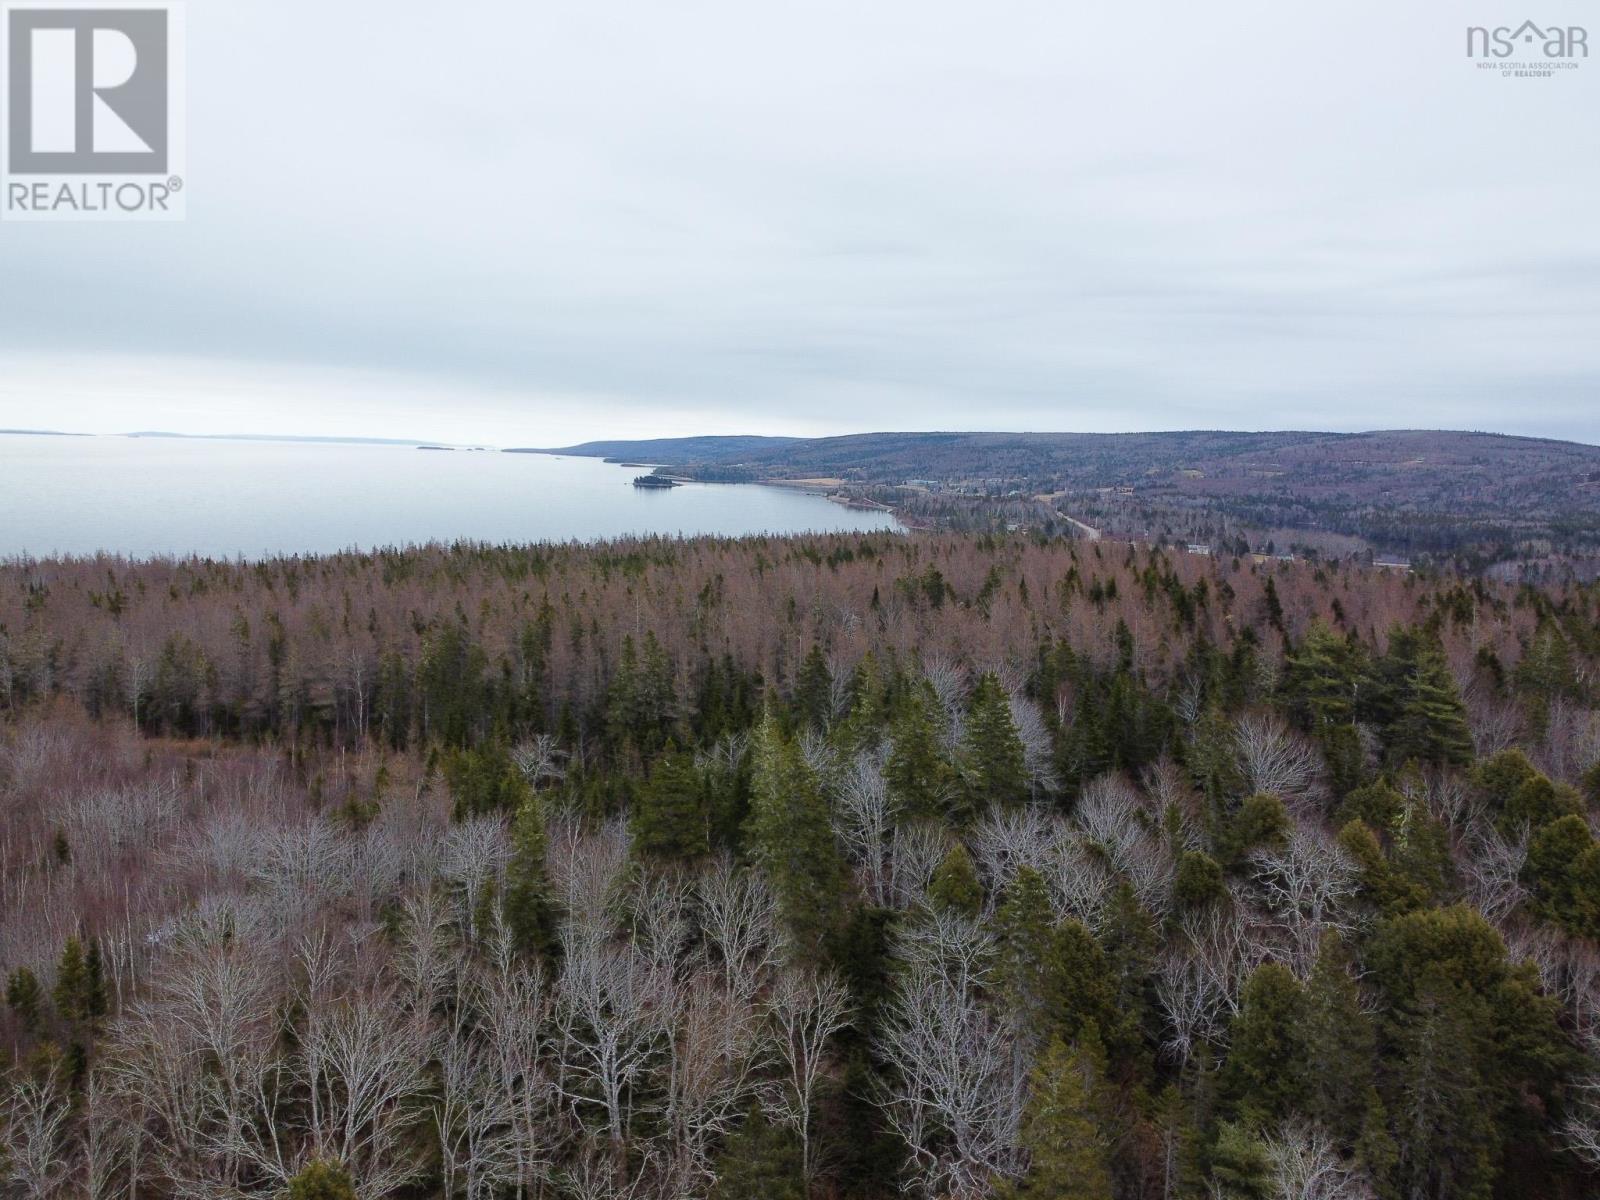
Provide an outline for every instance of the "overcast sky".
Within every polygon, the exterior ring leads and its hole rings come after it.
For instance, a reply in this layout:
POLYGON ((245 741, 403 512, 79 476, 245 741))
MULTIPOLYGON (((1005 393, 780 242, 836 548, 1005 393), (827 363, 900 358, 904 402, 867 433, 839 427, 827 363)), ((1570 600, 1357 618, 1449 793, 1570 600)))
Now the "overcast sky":
POLYGON ((1600 55, 1557 79, 1504 79, 1465 58, 1466 25, 1587 20, 1600 53, 1600 12, 1572 0, 1391 0, 1072 3, 1061 0, 405 0, 189 0, 189 221, 175 225, 0 225, 0 426, 375 435, 516 444, 712 432, 825 434, 883 429, 1479 428, 1600 442, 1600 55))

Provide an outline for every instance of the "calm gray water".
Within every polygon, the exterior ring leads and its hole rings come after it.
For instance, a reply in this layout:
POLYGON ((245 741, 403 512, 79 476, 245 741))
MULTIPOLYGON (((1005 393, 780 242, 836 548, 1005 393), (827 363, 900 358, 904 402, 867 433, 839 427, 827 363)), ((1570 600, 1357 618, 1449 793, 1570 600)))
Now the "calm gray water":
POLYGON ((745 534, 895 529, 889 514, 852 511, 825 499, 779 488, 743 485, 687 485, 671 491, 640 491, 630 481, 643 471, 591 459, 366 445, 0 435, 0 556, 68 554, 255 556, 279 553, 312 553, 458 539, 504 542, 588 540, 636 534, 745 534))

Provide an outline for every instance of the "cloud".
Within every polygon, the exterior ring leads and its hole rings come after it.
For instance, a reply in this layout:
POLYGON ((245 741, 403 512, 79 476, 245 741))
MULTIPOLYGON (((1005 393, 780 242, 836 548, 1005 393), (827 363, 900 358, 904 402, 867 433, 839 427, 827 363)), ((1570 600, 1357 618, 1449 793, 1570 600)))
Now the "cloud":
MULTIPOLYGON (((1321 9, 1230 0, 1185 10, 1151 0, 1099 10, 1026 0, 755 5, 715 0, 668 5, 473 0, 446 6, 190 0, 191 218, 183 226, 0 226, 0 425, 233 427, 324 434, 406 424, 404 436, 531 442, 541 427, 585 435, 988 427, 1093 429, 1468 426, 1596 439, 1600 164, 1587 144, 1600 66, 1546 81, 1487 78, 1464 58, 1466 15, 1435 0, 1397 12, 1372 0, 1321 9)), ((1579 5, 1559 0, 1546 19, 1584 21, 1579 5)))

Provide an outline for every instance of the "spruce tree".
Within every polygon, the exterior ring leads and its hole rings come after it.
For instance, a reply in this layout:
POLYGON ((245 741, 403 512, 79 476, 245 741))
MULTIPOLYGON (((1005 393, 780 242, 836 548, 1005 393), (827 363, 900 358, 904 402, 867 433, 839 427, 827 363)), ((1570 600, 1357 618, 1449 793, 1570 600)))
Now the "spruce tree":
POLYGON ((1105 1060, 1092 1026, 1086 1028, 1077 1044, 1070 1044, 1058 1035, 1047 1042, 1030 1077, 1030 1091, 1022 1122, 1021 1142, 1029 1157, 1029 1167, 1020 1181, 1002 1187, 998 1193, 1009 1200, 1112 1200, 1113 1190, 1103 1093, 1105 1060))
POLYGON ((952 782, 951 773, 938 732, 939 706, 930 684, 919 680, 906 694, 891 726, 891 749, 885 768, 885 776, 892 795, 907 818, 941 818, 947 815, 952 782))
POLYGON ((90 1016, 89 971, 82 943, 76 935, 71 935, 67 940, 59 963, 53 997, 57 1012, 64 1020, 75 1023, 87 1020, 90 1016))
POLYGON ((1222 1122, 1217 1129, 1215 1141, 1211 1148, 1211 1188, 1208 1194, 1216 1200, 1276 1200, 1271 1187, 1271 1166, 1264 1144, 1245 1124, 1237 1122, 1222 1122))
POLYGON ((832 676, 820 644, 814 644, 802 664, 796 681, 794 702, 797 719, 803 727, 816 731, 825 730, 832 717, 832 676))
POLYGON ((1394 1176, 1402 1194, 1428 1200, 1489 1195, 1508 1158, 1541 1128, 1534 1114, 1555 1102, 1571 1057, 1556 1019, 1557 1002, 1543 993, 1532 964, 1511 965, 1500 936, 1480 914, 1462 905, 1445 909, 1425 909, 1382 922, 1373 936, 1365 960, 1381 998, 1380 1051, 1385 1068, 1381 1089, 1400 1155, 1394 1176))
POLYGON ((357 1200, 358 1193, 348 1172, 338 1164, 318 1160, 309 1164, 300 1172, 288 1181, 288 1200, 357 1200))
POLYGON ((1023 866, 1007 886, 994 920, 998 949, 994 975, 996 991, 1002 1005, 1020 1031, 1029 1036, 1045 1036, 1061 1032, 1053 1027, 1059 990, 1054 919, 1045 882, 1036 870, 1023 866))
POLYGON ((546 864, 548 841, 542 804, 538 796, 530 789, 516 812, 511 825, 512 854, 506 869, 504 911, 516 948, 525 955, 534 956, 552 952, 556 944, 556 914, 546 864))
POLYGON ((1185 851, 1180 855, 1172 895, 1173 902, 1182 910, 1192 911, 1225 900, 1228 895, 1222 869, 1214 859, 1200 851, 1185 851))
POLYGON ((91 1022, 98 1021, 108 1013, 109 1005, 102 955, 98 938, 91 937, 87 943, 84 1000, 85 1018, 91 1022))
POLYGON ((1392 762, 1399 765, 1411 760, 1434 765, 1468 765, 1473 758, 1473 744, 1460 692, 1436 638, 1412 638, 1401 646, 1399 661, 1394 664, 1397 677, 1392 689, 1393 720, 1386 731, 1385 742, 1392 762))
POLYGON ((962 745, 962 769, 966 784, 968 813, 974 815, 981 814, 994 805, 1020 804, 1028 798, 1028 777, 1023 746, 1011 713, 1009 698, 996 677, 991 673, 983 676, 973 694, 962 745))
POLYGON ((885 686, 876 656, 869 650, 853 673, 850 690, 850 708, 835 737, 840 748, 850 755, 877 749, 882 740, 885 714, 885 686))
POLYGON ((936 909, 958 913, 969 918, 976 918, 981 910, 983 890, 971 857, 963 844, 957 841, 951 848, 932 876, 928 890, 928 901, 936 909))
POLYGON ((1530 845, 1521 877, 1532 893, 1537 911, 1546 918, 1561 925, 1576 936, 1590 938, 1600 937, 1600 848, 1583 818, 1574 814, 1556 820, 1537 832, 1530 845))
POLYGON ((1147 1029, 1153 1002, 1153 979, 1156 958, 1161 944, 1159 923, 1141 904, 1133 887, 1124 880, 1114 888, 1099 925, 1097 940, 1103 948, 1113 990, 1112 1010, 1117 1014, 1117 1022, 1128 1041, 1125 1046, 1117 1046, 1114 1032, 1108 1029, 1106 1038, 1116 1052, 1148 1058, 1148 1047, 1154 1043, 1154 1031, 1147 1029))
POLYGON ((802 1169, 801 1150, 797 1136, 789 1128, 772 1123, 762 1113, 752 1113, 740 1128, 730 1136, 715 1164, 716 1181, 709 1194, 711 1200, 806 1200, 807 1190, 802 1169))
POLYGON ((690 754, 670 750, 655 765, 646 784, 640 791, 632 809, 631 824, 635 850, 645 856, 674 861, 696 860, 709 853, 709 813, 706 781, 690 754))
POLYGON ((1318 619, 1287 659, 1285 689, 1292 713, 1305 728, 1319 734, 1339 726, 1348 726, 1353 723, 1363 678, 1363 668, 1357 648, 1318 619))
POLYGON ((494 741, 476 749, 456 750, 444 757, 443 772, 452 797, 454 816, 458 819, 500 813, 515 813, 531 789, 521 772, 517 769, 504 745, 494 741))
POLYGON ((26 1031, 31 1034, 38 1033, 43 1020, 45 1000, 44 990, 34 973, 28 967, 17 967, 8 978, 6 988, 6 1001, 26 1031))
POLYGON ((1375 1072, 1375 1034, 1370 1017, 1363 1011, 1359 992, 1342 938, 1331 932, 1324 937, 1293 1028, 1299 1093, 1304 1114, 1344 1144, 1356 1142, 1366 1121, 1375 1072))
POLYGON ((1292 1065, 1299 1059, 1297 1037, 1305 1002, 1304 990, 1291 971, 1280 963, 1268 962, 1258 967, 1246 981, 1240 996, 1240 1009, 1230 1031, 1230 1044, 1221 1084, 1223 1096, 1234 1112, 1257 1123, 1281 1120, 1294 1108, 1299 1097, 1298 1079, 1292 1065))
POLYGON ((754 772, 751 809, 746 832, 748 849, 774 888, 782 916, 801 956, 815 956, 840 925, 846 873, 830 820, 829 809, 819 783, 795 744, 784 737, 770 711, 758 732, 754 753, 754 772))
POLYGON ((1128 1015, 1117 1011, 1115 974, 1103 948, 1081 922, 1070 920, 1056 924, 1043 878, 1034 869, 1023 867, 1008 887, 995 919, 998 949, 994 975, 997 994, 1021 1035, 1026 1038, 1062 1037, 1074 1040, 1086 1024, 1093 1024, 1120 1048, 1129 1038, 1128 1015))

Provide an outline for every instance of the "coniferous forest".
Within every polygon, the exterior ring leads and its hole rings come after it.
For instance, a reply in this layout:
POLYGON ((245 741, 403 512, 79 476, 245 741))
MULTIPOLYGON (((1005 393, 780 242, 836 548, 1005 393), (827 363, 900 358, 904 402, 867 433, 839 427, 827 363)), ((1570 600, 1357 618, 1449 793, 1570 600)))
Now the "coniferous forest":
POLYGON ((254 562, 85 559, 0 564, 0 1173, 7 1196, 145 1200, 218 1197, 713 1200, 1024 1200, 1577 1200, 1600 1190, 1600 587, 1519 587, 1472 578, 1025 537, 879 535, 518 547, 463 545, 254 562))

